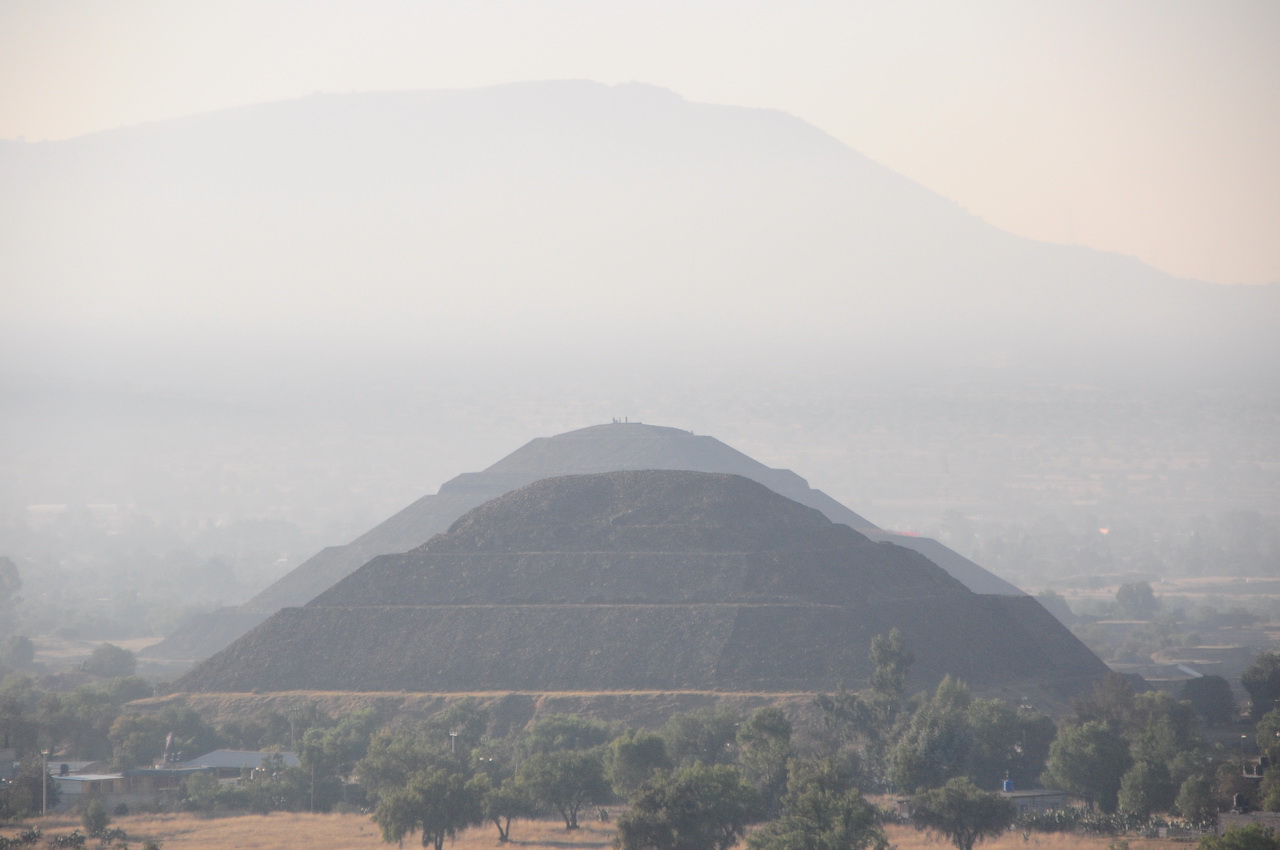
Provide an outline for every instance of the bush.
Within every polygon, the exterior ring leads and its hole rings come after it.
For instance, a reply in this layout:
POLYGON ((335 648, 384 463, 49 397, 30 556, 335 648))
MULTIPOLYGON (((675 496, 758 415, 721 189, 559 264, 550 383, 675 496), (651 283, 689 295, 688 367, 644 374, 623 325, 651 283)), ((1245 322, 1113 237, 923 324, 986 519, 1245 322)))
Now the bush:
POLYGON ((88 803, 82 815, 82 824, 90 837, 98 837, 103 834, 110 823, 110 818, 101 800, 95 798, 88 803))
POLYGON ((1099 835, 1115 835, 1147 827, 1150 821, 1146 818, 1120 813, 1104 813, 1079 807, 1068 807, 1064 809, 1021 813, 1015 821, 1020 830, 1053 833, 1065 833, 1076 832, 1099 835))
POLYGON ((136 669, 136 658, 132 652, 109 643, 104 643, 96 648, 92 654, 81 666, 82 671, 95 675, 110 678, 132 676, 136 669))
POLYGON ((19 670, 29 667, 33 664, 35 656, 34 644, 27 636, 12 635, 0 645, 0 664, 19 670))
POLYGON ((1244 827, 1232 827, 1227 829, 1222 836, 1204 836, 1198 846, 1199 850, 1280 850, 1280 841, 1273 829, 1254 822, 1244 827))

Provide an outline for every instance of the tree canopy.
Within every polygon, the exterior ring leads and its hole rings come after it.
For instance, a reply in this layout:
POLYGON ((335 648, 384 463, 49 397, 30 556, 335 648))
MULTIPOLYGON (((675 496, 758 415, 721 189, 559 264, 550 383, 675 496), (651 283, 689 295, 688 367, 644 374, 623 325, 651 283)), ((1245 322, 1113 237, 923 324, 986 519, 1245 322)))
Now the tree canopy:
POLYGON ((1042 780, 1046 786, 1060 789, 1081 797, 1092 806, 1096 804, 1105 812, 1114 812, 1118 804, 1118 796, 1123 776, 1132 763, 1127 742, 1106 724, 1099 721, 1090 721, 1079 725, 1068 725, 1061 728, 1051 747, 1042 780))
POLYGON ((671 761, 667 755, 664 738, 654 733, 629 729, 610 743, 604 754, 604 760, 606 775, 614 791, 624 797, 629 797, 658 770, 666 770, 672 767, 671 761))
POLYGON ((735 712, 726 708, 707 708, 671 715, 661 731, 669 757, 678 765, 687 766, 695 762, 709 765, 730 763, 734 760, 737 730, 741 717, 735 712))
POLYGON ((879 824, 880 818, 874 807, 866 801, 854 786, 850 776, 838 770, 828 762, 813 764, 793 763, 779 817, 747 838, 748 850, 864 850, 871 847, 880 850, 889 846, 885 835, 879 824))
POLYGON ((109 643, 105 643, 96 647, 88 659, 82 663, 81 668, 84 672, 103 677, 123 677, 132 676, 136 669, 136 658, 132 652, 109 643))
POLYGON ((445 839, 455 837, 458 832, 481 821, 482 815, 480 795, 461 772, 440 768, 434 768, 413 776, 406 787, 385 792, 372 818, 381 829, 384 840, 401 842, 406 835, 420 831, 422 847, 432 846, 437 850, 442 850, 445 839))
POLYGON ((1241 675, 1241 684, 1251 697, 1250 713, 1256 722, 1272 710, 1280 709, 1280 652, 1265 652, 1258 655, 1252 663, 1241 675))
POLYGON ((766 814, 776 814, 780 799, 786 788, 788 760, 791 754, 792 725, 780 708, 766 707, 758 710, 740 727, 737 737, 740 764, 746 779, 760 792, 766 814))
POLYGON ((606 802, 611 791, 604 776, 602 754, 597 750, 560 750, 551 752, 541 752, 532 756, 521 765, 517 775, 519 781, 535 800, 557 811, 565 821, 566 830, 578 829, 578 814, 584 805, 606 802))
POLYGON ((626 811, 619 817, 617 846, 622 850, 728 850, 736 844, 759 812, 759 797, 755 789, 745 783, 739 769, 730 766, 695 764, 669 773, 658 774, 638 790, 626 811))
POLYGON ((1013 822, 1016 813, 1012 803, 998 794, 982 791, 967 778, 959 777, 950 780, 940 788, 932 789, 915 796, 911 804, 911 820, 922 828, 938 832, 952 842, 958 850, 971 850, 976 842, 1003 834, 1013 822))
POLYGON ((1230 685, 1226 679, 1217 675, 1207 675, 1186 680, 1183 684, 1179 694, 1180 698, 1189 702, 1208 727, 1215 727, 1230 723, 1234 718, 1236 710, 1235 700, 1230 685))
POLYGON ((1149 583, 1145 581, 1121 585, 1118 589, 1116 595, 1116 601, 1124 614, 1134 619, 1146 620, 1154 616, 1158 609, 1159 604, 1149 583))

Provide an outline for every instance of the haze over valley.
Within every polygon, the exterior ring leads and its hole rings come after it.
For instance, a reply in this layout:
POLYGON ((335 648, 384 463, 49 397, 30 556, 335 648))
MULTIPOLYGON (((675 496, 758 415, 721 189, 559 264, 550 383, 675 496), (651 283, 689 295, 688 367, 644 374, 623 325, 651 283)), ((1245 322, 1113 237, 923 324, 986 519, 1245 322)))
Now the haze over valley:
MULTIPOLYGON (((1278 287, 1224 287, 1173 278, 1117 255, 1014 238, 851 150, 809 124, 781 113, 692 103, 653 86, 552 82, 463 91, 317 96, 37 144, 0 146, 4 257, 13 308, 4 315, 4 546, 27 577, 30 601, 68 598, 67 577, 110 605, 130 635, 162 634, 189 608, 241 602, 323 546, 346 542, 457 473, 480 468, 529 439, 623 417, 709 433, 772 465, 793 469, 883 527, 936 536, 1026 587, 1078 572, 1177 572, 1191 530, 1235 554, 1240 521, 1255 529, 1223 572, 1273 570, 1280 482, 1276 392, 1278 287), (1053 546, 1011 542, 1039 539, 1046 522, 1058 529, 1053 546)), ((45 617, 71 616, 86 637, 96 633, 84 600, 47 604, 45 617)))
POLYGON ((1280 812, 1280 110, 1280 6, 1258 0, 1173 5, 1159 0, 860 4, 394 2, 123 3, 0 4, 0 846, 82 846, 86 834, 113 846, 369 846, 420 838, 423 845, 555 847, 702 848, 935 847, 983 835, 994 847, 1163 846, 1221 830, 1280 812))

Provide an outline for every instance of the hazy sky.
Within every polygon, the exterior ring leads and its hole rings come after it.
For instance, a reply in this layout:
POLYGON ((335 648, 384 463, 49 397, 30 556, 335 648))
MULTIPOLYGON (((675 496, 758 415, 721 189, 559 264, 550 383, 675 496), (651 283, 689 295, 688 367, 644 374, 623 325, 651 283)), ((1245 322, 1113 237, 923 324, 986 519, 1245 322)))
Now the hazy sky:
POLYGON ((108 128, 316 92, 472 87, 513 81, 576 78, 610 83, 640 81, 667 87, 691 100, 780 109, 800 117, 1015 234, 1129 253, 1171 273, 1224 283, 1280 282, 1280 2, 1265 0, 971 0, 967 2, 750 2, 746 0, 545 0, 541 2, 451 2, 224 0, 220 2, 0 0, 0 138, 60 139, 108 128))

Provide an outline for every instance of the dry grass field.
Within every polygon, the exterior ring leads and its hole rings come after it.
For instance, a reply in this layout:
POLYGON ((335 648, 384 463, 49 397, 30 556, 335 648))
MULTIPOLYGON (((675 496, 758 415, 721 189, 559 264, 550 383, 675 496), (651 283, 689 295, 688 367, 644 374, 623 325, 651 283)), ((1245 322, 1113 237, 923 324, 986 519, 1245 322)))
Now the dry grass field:
MULTIPOLYGON (((140 815, 117 818, 113 824, 129 832, 131 846, 137 849, 146 838, 158 841, 165 850, 294 850, 357 850, 387 847, 369 816, 349 814, 315 815, 302 813, 276 813, 269 815, 242 815, 204 818, 188 814, 140 815)), ((576 832, 566 832, 559 821, 520 821, 513 825, 510 847, 525 850, 601 850, 612 847, 614 831, 610 824, 587 822, 576 832)), ((995 841, 979 845, 986 850, 1108 850, 1110 839, 1063 835, 1032 834, 1026 838, 1014 831, 995 841)), ((890 827, 889 837, 896 850, 947 850, 951 845, 935 836, 903 827, 890 827)), ((459 850, 491 850, 499 845, 494 827, 471 829, 446 846, 459 850)), ((1129 850, 1170 850, 1195 846, 1181 842, 1129 838, 1129 850)), ((46 836, 70 832, 80 824, 77 817, 50 818, 40 824, 46 836)), ((406 846, 418 846, 417 835, 406 841, 406 846)), ((0 835, 13 835, 17 830, 0 829, 0 835)))

